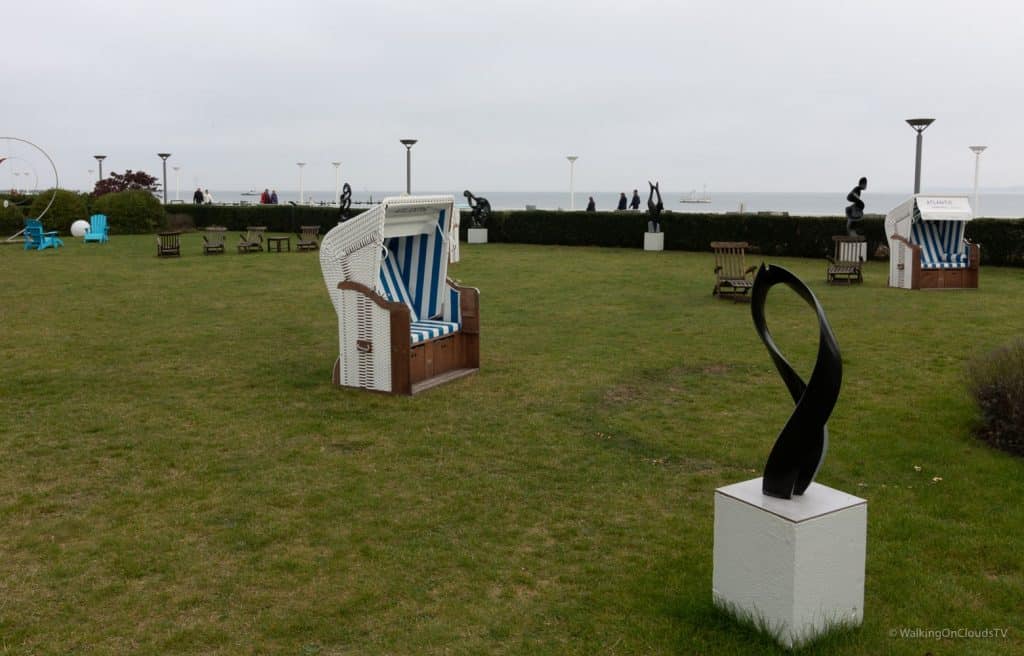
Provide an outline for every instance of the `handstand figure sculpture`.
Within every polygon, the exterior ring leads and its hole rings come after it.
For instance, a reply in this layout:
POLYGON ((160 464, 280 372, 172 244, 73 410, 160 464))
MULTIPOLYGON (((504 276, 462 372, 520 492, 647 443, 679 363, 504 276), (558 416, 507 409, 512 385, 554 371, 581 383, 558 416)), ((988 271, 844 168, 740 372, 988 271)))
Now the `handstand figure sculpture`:
POLYGON ((865 204, 860 197, 861 191, 866 190, 867 186, 867 181, 866 177, 861 177, 857 186, 855 186, 845 199, 852 204, 846 207, 845 212, 847 219, 847 231, 849 236, 860 236, 855 229, 855 224, 863 220, 865 204))
POLYGON ((660 193, 659 183, 652 183, 649 181, 650 190, 647 204, 650 217, 648 224, 648 231, 654 233, 660 232, 660 214, 664 207, 660 193), (655 193, 657 196, 657 202, 654 201, 655 193))
POLYGON ((489 202, 486 198, 474 196, 469 190, 465 190, 464 195, 472 211, 471 218, 471 228, 485 228, 488 220, 491 214, 491 207, 489 202))
POLYGON ((351 199, 352 191, 350 186, 347 182, 343 184, 342 193, 339 198, 339 206, 340 210, 339 223, 343 223, 349 218, 348 211, 351 205, 351 199))

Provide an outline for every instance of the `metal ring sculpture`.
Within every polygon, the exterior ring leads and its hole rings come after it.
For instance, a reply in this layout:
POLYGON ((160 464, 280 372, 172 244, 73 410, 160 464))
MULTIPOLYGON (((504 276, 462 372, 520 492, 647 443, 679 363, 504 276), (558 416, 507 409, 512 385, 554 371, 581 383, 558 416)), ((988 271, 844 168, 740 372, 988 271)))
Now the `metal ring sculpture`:
POLYGON ((339 223, 344 222, 350 217, 348 215, 351 204, 352 189, 348 182, 343 184, 342 193, 339 198, 339 223))
POLYGON ((40 220, 45 215, 55 201, 57 190, 59 187, 59 179, 57 169, 52 159, 41 147, 25 139, 14 137, 0 137, 2 139, 18 141, 29 145, 39 151, 49 161, 54 173, 54 185, 52 194, 50 200, 39 216, 34 218, 40 220))
POLYGON ((756 331, 766 347, 796 406, 794 411, 780 433, 770 454, 764 470, 762 490, 765 495, 786 499, 803 494, 813 480, 825 457, 828 443, 827 421, 837 401, 842 381, 842 362, 838 344, 819 302, 809 288, 796 276, 785 268, 762 264, 754 280, 751 302, 751 311, 756 331), (770 288, 778 284, 785 284, 798 294, 816 312, 819 328, 819 346, 816 361, 809 382, 805 383, 778 350, 767 327, 764 312, 765 299, 770 288))

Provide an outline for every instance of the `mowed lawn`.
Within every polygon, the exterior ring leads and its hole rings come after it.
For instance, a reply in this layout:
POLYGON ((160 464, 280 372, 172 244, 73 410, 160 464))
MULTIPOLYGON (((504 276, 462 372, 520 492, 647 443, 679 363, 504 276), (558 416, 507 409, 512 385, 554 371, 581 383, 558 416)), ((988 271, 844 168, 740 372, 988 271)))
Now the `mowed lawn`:
MULTIPOLYGON (((713 300, 712 254, 508 245, 465 246, 450 275, 481 290, 481 369, 479 374, 408 399, 331 387, 330 372, 337 350, 337 325, 315 254, 236 254, 202 257, 199 235, 189 234, 180 259, 157 260, 152 236, 115 236, 104 246, 72 239, 58 252, 0 247, 0 392, 0 654, 729 654, 782 653, 769 639, 715 611, 711 601, 713 494, 717 487, 757 476, 793 404, 753 329, 748 305, 713 300)), ((1020 336, 1024 322, 1024 269, 984 268, 980 291, 910 292, 886 289, 886 264, 869 263, 863 287, 825 286, 825 261, 770 258, 806 279, 823 303, 844 355, 844 387, 829 425, 832 444, 817 481, 868 499, 868 551, 864 626, 832 635, 802 651, 817 654, 1024 654, 1024 461, 992 450, 970 435, 977 415, 965 385, 966 360, 1020 336), (934 640, 891 637, 899 629, 1007 629, 1007 638, 934 640)), ((768 297, 768 322, 782 350, 806 377, 818 347, 815 314, 788 289, 776 287, 768 297)))

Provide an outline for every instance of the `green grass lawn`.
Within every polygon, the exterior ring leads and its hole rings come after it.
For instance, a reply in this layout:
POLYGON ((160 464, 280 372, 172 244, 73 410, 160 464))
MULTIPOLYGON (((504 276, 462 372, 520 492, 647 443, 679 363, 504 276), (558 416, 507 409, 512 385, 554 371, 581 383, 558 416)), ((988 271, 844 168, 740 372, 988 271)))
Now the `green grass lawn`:
MULTIPOLYGON (((505 245, 465 246, 452 276, 481 290, 481 372, 411 399, 333 388, 329 376, 337 351, 337 323, 313 253, 200 256, 200 236, 184 235, 182 259, 157 260, 152 236, 115 236, 104 246, 67 238, 60 252, 0 248, 1 413, 0 425, 0 654, 206 653, 371 654, 782 654, 766 637, 732 622, 711 604, 713 489, 757 476, 793 404, 753 329, 748 306, 712 299, 712 254, 505 245)), ((970 435, 976 414, 964 383, 965 361, 1020 334, 1024 315, 1024 270, 985 268, 978 292, 909 292, 886 289, 886 264, 869 263, 863 287, 826 287, 824 261, 777 258, 815 288, 844 354, 844 387, 829 425, 832 444, 817 481, 868 499, 868 551, 864 626, 829 636, 801 652, 817 654, 1024 654, 1024 461, 992 450, 970 435), (926 640, 889 637, 899 628, 1008 629, 1007 639, 926 640)), ((782 350, 806 378, 818 347, 815 314, 787 288, 776 288, 769 296, 768 322, 782 350)))

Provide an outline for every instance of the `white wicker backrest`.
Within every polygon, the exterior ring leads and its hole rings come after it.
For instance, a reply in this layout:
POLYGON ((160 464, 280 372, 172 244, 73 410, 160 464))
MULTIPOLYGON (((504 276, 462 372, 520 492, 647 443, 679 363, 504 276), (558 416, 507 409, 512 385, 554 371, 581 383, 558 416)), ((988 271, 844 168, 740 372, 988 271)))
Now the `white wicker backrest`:
POLYGON ((358 282, 372 289, 377 289, 378 285, 377 281, 382 252, 385 205, 379 205, 331 229, 324 237, 321 243, 319 254, 323 277, 333 304, 340 317, 342 312, 341 300, 338 284, 344 281, 358 282))

